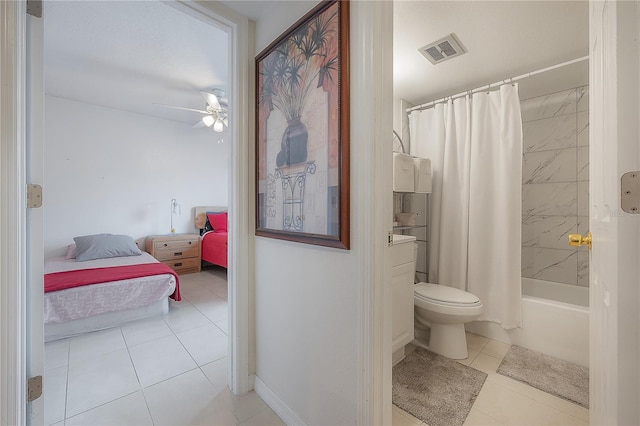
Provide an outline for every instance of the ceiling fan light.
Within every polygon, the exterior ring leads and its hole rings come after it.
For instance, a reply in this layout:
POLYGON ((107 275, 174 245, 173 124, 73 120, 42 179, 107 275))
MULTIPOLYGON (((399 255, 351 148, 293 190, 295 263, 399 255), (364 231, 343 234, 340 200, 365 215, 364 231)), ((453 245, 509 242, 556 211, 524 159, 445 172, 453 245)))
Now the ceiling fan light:
MULTIPOLYGON (((214 117, 210 115, 209 115, 202 117, 202 122, 208 127, 209 127, 214 124, 214 117)), ((214 128, 215 130, 215 125, 214 128)))
POLYGON ((224 128, 224 126, 221 120, 216 120, 214 124, 213 125, 213 130, 217 132, 223 132, 224 128))

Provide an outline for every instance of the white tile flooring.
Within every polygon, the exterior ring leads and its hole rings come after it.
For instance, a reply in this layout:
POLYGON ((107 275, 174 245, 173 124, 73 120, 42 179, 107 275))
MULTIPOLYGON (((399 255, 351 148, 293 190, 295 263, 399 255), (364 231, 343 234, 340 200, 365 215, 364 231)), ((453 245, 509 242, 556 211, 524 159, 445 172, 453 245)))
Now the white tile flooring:
MULTIPOLYGON (((284 424, 270 408, 253 392, 240 397, 234 396, 227 388, 227 295, 226 272, 221 269, 209 269, 200 273, 181 276, 182 302, 171 304, 170 312, 166 317, 143 320, 115 328, 45 344, 45 425, 280 425, 284 424)), ((487 373, 488 377, 464 425, 587 425, 590 413, 584 408, 501 375, 495 372, 508 349, 508 345, 480 336, 467 333, 469 358, 460 362, 487 373)), ((393 406, 393 426, 424 425, 421 421, 393 406)))
POLYGON ((226 271, 222 269, 208 269, 200 273, 180 276, 182 301, 178 303, 172 302, 168 316, 138 321, 114 328, 45 344, 45 369, 44 384, 45 406, 45 425, 280 425, 284 424, 270 408, 253 392, 240 397, 234 396, 227 388, 227 294, 226 271))
MULTIPOLYGON (((469 354, 468 358, 459 362, 485 372, 488 376, 464 424, 468 426, 485 425, 589 425, 589 411, 582 407, 499 374, 495 372, 509 349, 509 345, 478 335, 467 333, 467 341, 469 354)), ((426 425, 417 418, 393 405, 393 426, 403 426, 426 425)), ((407 353, 416 347, 408 346, 407 353)))

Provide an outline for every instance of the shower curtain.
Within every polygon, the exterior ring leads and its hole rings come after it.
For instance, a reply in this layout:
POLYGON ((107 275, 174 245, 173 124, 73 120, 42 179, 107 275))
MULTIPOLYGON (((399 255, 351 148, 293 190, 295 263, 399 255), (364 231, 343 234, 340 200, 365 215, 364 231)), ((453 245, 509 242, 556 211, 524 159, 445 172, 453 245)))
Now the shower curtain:
POLYGON ((433 192, 431 196, 430 233, 429 281, 470 291, 481 299, 486 311, 478 320, 498 322, 506 329, 521 327, 521 208, 522 154, 522 126, 519 101, 516 84, 505 84, 495 91, 478 93, 439 104, 430 109, 412 112, 409 116, 412 155, 431 159, 432 169, 433 192))

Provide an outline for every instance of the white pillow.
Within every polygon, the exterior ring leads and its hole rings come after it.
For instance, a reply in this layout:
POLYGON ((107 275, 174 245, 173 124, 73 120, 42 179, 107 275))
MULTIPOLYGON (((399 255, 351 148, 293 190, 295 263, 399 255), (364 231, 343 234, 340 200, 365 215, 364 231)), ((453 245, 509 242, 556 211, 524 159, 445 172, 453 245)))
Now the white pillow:
POLYGON ((67 248, 67 253, 65 257, 65 259, 75 259, 76 257, 76 244, 69 244, 67 248))

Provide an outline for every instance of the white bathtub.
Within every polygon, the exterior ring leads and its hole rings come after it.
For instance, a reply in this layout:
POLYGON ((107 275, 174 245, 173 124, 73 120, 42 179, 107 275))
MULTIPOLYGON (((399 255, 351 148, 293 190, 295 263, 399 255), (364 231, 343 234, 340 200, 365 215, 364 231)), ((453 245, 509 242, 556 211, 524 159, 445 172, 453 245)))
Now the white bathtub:
POLYGON ((524 278, 522 278, 523 297, 522 302, 522 329, 505 330, 498 324, 480 321, 465 324, 467 331, 507 343, 513 344, 585 366, 589 366, 589 310, 588 306, 589 294, 589 288, 524 278))

